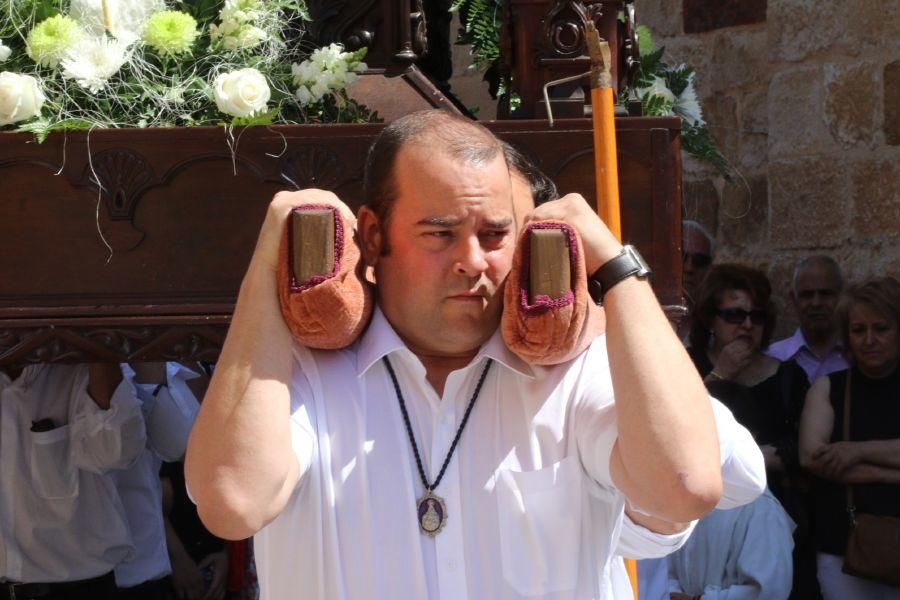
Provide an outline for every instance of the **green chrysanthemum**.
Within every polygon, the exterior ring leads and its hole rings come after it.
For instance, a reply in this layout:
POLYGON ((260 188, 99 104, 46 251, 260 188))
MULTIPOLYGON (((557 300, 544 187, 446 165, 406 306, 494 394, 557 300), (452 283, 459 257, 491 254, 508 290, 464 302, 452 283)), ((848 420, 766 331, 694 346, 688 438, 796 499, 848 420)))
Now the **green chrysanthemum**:
POLYGON ((199 33, 195 19, 186 13, 178 11, 161 11, 152 15, 148 20, 145 27, 143 36, 145 41, 161 55, 168 55, 173 56, 183 53, 190 52, 191 48, 199 33))
POLYGON ((60 62, 68 49, 84 35, 84 31, 74 19, 60 14, 47 19, 36 25, 28 35, 26 41, 28 57, 43 66, 54 67, 60 62))

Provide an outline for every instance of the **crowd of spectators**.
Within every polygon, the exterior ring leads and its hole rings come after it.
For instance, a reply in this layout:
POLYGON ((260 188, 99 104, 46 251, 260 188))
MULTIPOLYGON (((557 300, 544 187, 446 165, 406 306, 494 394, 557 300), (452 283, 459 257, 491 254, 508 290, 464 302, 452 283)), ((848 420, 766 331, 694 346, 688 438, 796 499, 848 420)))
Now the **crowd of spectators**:
MULTIPOLYGON (((850 570, 843 562, 856 513, 900 518, 900 297, 900 283, 892 277, 877 277, 847 285, 838 262, 827 256, 810 256, 797 264, 787 296, 800 324, 790 337, 772 342, 777 316, 770 282, 762 271, 742 265, 714 263, 712 237, 697 222, 684 223, 684 289, 690 313, 680 334, 711 395, 726 405, 754 437, 765 458, 769 490, 755 502, 732 510, 716 510, 701 520, 687 545, 666 559, 639 565, 641 600, 697 598, 823 599, 900 599, 898 584, 850 570)), ((887 552, 890 560, 899 560, 900 545, 870 550, 870 556, 887 552)))

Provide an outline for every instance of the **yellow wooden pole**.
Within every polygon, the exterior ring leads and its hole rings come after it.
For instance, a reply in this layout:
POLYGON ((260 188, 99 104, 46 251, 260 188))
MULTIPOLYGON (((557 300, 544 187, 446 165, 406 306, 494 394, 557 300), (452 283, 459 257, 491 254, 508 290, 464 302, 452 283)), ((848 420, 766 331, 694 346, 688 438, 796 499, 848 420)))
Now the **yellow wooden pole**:
MULTIPOLYGON (((600 217, 618 240, 622 241, 620 204, 617 163, 614 112, 615 99, 612 86, 611 65, 611 52, 607 41, 602 41, 593 22, 588 21, 585 27, 585 34, 591 62, 591 93, 597 209, 600 217)), ((634 559, 625 559, 625 567, 632 585, 635 600, 639 598, 637 565, 634 559)))

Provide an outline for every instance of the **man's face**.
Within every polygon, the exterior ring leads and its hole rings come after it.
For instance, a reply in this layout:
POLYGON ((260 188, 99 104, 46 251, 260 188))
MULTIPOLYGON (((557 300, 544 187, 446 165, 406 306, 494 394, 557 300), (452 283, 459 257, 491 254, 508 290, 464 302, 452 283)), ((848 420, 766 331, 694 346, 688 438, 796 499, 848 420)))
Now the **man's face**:
POLYGON ((397 195, 387 227, 387 241, 381 234, 378 246, 389 243, 390 253, 374 257, 380 306, 393 327, 415 353, 442 356, 461 356, 476 351, 492 334, 498 325, 502 308, 502 283, 510 269, 515 246, 516 225, 508 171, 501 152, 491 161, 479 166, 467 165, 440 152, 429 151, 424 145, 414 142, 401 149, 396 162, 394 177, 397 195))
POLYGON ((684 227, 683 232, 682 246, 683 266, 682 274, 684 291, 690 300, 695 298, 700 285, 709 269, 712 260, 710 243, 702 233, 694 227, 684 227))
POLYGON ((800 271, 797 276, 795 289, 790 292, 791 299, 797 311, 801 329, 807 337, 834 333, 836 327, 835 312, 840 293, 840 281, 834 270, 823 264, 812 262, 800 271))

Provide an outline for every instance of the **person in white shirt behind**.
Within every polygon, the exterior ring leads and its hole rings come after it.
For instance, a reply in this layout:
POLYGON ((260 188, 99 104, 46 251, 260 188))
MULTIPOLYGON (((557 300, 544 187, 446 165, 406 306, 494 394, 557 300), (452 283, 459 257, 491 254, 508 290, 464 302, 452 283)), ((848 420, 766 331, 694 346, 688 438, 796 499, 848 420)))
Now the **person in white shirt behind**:
MULTIPOLYGON (((518 231, 508 169, 500 143, 481 126, 438 110, 404 116, 387 127, 370 150, 366 173, 367 206, 360 210, 357 230, 366 262, 374 267, 379 305, 362 339, 343 351, 317 351, 294 344, 279 311, 276 281, 279 243, 288 211, 300 204, 328 204, 353 221, 353 214, 332 194, 318 189, 279 195, 271 204, 244 281, 222 356, 188 443, 186 479, 204 522, 217 535, 236 540, 254 534, 262 596, 275 599, 306 598, 623 598, 631 592, 615 552, 623 535, 641 555, 670 551, 684 541, 694 520, 712 509, 723 493, 716 419, 704 387, 646 281, 630 276, 605 287, 606 333, 578 358, 550 368, 527 365, 506 347, 498 329, 502 305, 502 285, 510 269, 518 231)), ((531 219, 562 219, 580 231, 588 274, 621 255, 622 247, 582 197, 571 195, 536 208, 531 219)), ((755 449, 751 479, 759 479, 762 462, 755 449)))
POLYGON ((159 473, 162 463, 181 460, 185 451, 190 430, 200 406, 187 382, 200 376, 186 367, 174 362, 122 364, 124 376, 133 383, 140 401, 146 427, 146 445, 137 462, 128 469, 111 473, 124 506, 135 547, 135 554, 115 567, 115 576, 119 600, 167 600, 170 585, 168 579, 172 569, 167 550, 162 502, 162 490, 159 473))
POLYGON ((113 568, 134 552, 122 504, 108 472, 129 467, 139 456, 145 444, 144 423, 134 389, 123 377, 118 364, 64 365, 31 365, 21 369, 0 369, 0 558, 0 598, 21 598, 106 600, 115 592, 113 568))
POLYGON ((683 547, 669 557, 669 591, 671 600, 787 600, 792 590, 792 557, 794 524, 775 497, 767 489, 764 494, 749 504, 728 510, 716 509, 699 521, 691 537, 683 547))

